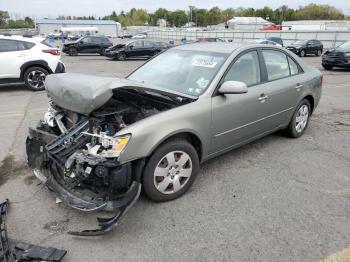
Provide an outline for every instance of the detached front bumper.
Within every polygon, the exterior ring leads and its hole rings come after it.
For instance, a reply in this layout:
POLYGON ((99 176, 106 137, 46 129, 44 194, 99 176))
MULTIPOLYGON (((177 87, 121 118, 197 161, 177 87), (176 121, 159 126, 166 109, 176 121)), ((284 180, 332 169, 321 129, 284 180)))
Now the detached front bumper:
MULTIPOLYGON (((59 137, 43 131, 29 128, 29 135, 26 142, 26 148, 28 159, 28 164, 33 170, 34 175, 46 185, 60 199, 67 205, 75 209, 86 212, 90 212, 99 210, 112 211, 116 214, 109 218, 97 218, 99 229, 90 230, 86 230, 79 232, 67 232, 73 235, 87 236, 100 235, 105 233, 111 231, 113 226, 117 224, 119 220, 138 199, 141 191, 141 184, 137 181, 133 181, 129 187, 123 195, 119 195, 115 198, 93 196, 76 191, 67 184, 59 175, 58 167, 50 155, 48 154, 47 147, 59 137)), ((131 168, 126 167, 126 165, 120 168, 121 172, 130 172, 131 168)))

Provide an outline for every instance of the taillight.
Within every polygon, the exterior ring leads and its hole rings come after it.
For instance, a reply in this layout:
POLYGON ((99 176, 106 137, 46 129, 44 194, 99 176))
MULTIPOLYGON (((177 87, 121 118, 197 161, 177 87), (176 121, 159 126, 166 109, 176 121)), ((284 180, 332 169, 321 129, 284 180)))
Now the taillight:
POLYGON ((46 49, 41 51, 45 52, 43 53, 48 53, 56 56, 60 55, 60 51, 56 49, 46 49))
POLYGON ((320 76, 321 86, 323 84, 324 76, 322 75, 320 76))
POLYGON ((164 48, 164 49, 168 48, 168 45, 167 44, 163 44, 162 48, 164 48))

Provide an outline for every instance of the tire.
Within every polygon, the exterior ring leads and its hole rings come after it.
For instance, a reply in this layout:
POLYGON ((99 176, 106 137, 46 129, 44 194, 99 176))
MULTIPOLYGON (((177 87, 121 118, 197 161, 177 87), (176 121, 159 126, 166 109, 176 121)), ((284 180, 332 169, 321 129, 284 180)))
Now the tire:
POLYGON ((286 130, 285 130, 287 135, 293 138, 297 138, 303 135, 308 125, 310 119, 311 111, 311 107, 309 102, 307 99, 303 99, 298 105, 288 126, 286 130))
POLYGON ((300 57, 305 57, 306 53, 304 50, 301 50, 300 53, 300 57))
POLYGON ((322 50, 318 50, 316 54, 319 58, 322 54, 324 52, 322 50))
POLYGON ((322 65, 325 70, 332 70, 333 66, 329 65, 322 65))
POLYGON ((126 57, 125 53, 121 53, 117 54, 117 60, 121 61, 125 61, 126 59, 126 57))
POLYGON ((188 190, 192 185, 196 177, 199 167, 199 158, 197 153, 193 146, 188 141, 181 139, 174 139, 166 142, 159 147, 158 148, 149 159, 144 170, 142 181, 144 192, 148 198, 156 202, 163 202, 173 200, 181 196, 188 191, 188 190))
POLYGON ((103 48, 102 48, 100 52, 100 55, 103 56, 105 55, 105 50, 107 49, 103 48))
POLYGON ((72 56, 77 56, 78 55, 78 51, 77 48, 73 47, 72 47, 70 48, 69 49, 69 55, 72 56))
POLYGON ((24 75, 24 79, 26 86, 30 89, 34 91, 40 91, 45 89, 45 87, 44 82, 46 77, 49 73, 46 69, 39 67, 31 67, 25 71, 24 75))

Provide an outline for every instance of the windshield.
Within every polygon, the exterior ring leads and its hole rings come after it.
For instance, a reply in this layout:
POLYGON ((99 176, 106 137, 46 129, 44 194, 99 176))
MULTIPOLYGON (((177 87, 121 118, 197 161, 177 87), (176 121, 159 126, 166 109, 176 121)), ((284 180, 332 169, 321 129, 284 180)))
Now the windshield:
POLYGON ((349 41, 347 42, 346 42, 339 46, 341 48, 349 49, 350 47, 350 41, 349 41))
POLYGON ((293 45, 301 45, 305 44, 308 40, 299 40, 295 42, 294 41, 293 45))
POLYGON ((199 96, 207 89, 212 80, 227 57, 225 54, 207 52, 180 50, 172 49, 156 57, 138 69, 128 77, 128 79, 148 84, 155 85, 155 86, 193 96, 199 96))

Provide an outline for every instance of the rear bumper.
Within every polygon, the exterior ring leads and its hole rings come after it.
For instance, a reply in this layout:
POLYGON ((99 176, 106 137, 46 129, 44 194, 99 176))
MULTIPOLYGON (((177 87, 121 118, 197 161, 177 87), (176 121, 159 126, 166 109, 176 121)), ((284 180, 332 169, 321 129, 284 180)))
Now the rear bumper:
MULTIPOLYGON (((26 148, 28 159, 28 164, 33 170, 34 175, 41 181, 61 200, 67 205, 75 209, 86 212, 90 212, 99 210, 112 211, 116 214, 109 218, 98 218, 98 224, 99 228, 92 230, 86 230, 79 232, 69 232, 70 234, 84 236, 100 235, 105 233, 111 231, 113 226, 118 223, 118 222, 132 205, 137 201, 141 191, 141 184, 137 181, 133 181, 129 187, 125 189, 125 193, 112 198, 86 194, 79 192, 67 184, 60 174, 58 166, 49 154, 46 148, 49 144, 57 139, 57 136, 48 133, 37 129, 33 129, 29 128, 29 135, 26 142, 26 148)), ((131 168, 127 168, 126 165, 130 165, 130 163, 121 166, 122 172, 131 172, 131 168)))

